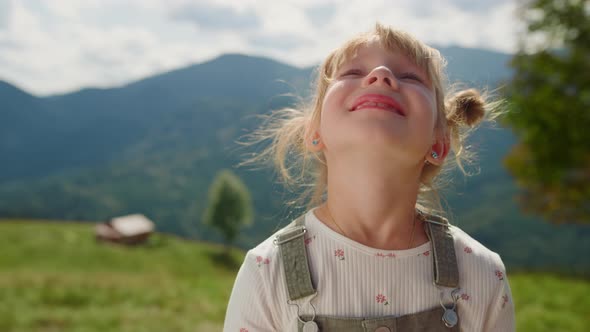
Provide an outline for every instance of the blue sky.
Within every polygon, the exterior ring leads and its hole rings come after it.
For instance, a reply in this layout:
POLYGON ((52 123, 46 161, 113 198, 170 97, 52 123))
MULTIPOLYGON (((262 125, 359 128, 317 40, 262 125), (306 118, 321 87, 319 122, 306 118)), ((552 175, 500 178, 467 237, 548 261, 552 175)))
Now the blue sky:
POLYGON ((435 1, 413 0, 304 0, 292 1, 270 0, 157 0, 0 0, 0 80, 6 80, 36 95, 45 95, 72 91, 84 87, 106 87, 119 85, 151 75, 207 60, 224 53, 233 52, 266 56, 297 66, 307 66, 319 63, 328 52, 356 33, 369 29, 376 21, 409 31, 427 43, 442 46, 454 45, 481 48, 505 52, 515 52, 517 31, 521 28, 515 17, 516 0, 445 0, 435 1))

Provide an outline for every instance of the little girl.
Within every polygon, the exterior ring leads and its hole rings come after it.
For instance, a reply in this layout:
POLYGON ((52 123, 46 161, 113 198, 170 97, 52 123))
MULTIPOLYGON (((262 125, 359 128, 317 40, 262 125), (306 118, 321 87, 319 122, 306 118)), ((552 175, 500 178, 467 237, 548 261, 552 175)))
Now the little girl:
POLYGON ((256 133, 258 139, 272 139, 272 143, 258 158, 272 157, 285 180, 305 185, 311 179, 307 212, 248 252, 237 276, 227 309, 224 331, 247 332, 284 331, 514 331, 514 308, 504 265, 499 256, 450 223, 443 213, 438 194, 441 170, 452 160, 463 170, 461 159, 470 160, 464 145, 467 133, 485 118, 492 120, 498 115, 498 102, 490 104, 474 89, 451 93, 445 90, 444 60, 439 52, 406 33, 378 24, 372 31, 355 37, 328 55, 319 70, 314 100, 310 106, 301 110, 287 109, 274 114, 280 117, 256 133), (301 167, 295 174, 291 170, 297 166, 301 167))

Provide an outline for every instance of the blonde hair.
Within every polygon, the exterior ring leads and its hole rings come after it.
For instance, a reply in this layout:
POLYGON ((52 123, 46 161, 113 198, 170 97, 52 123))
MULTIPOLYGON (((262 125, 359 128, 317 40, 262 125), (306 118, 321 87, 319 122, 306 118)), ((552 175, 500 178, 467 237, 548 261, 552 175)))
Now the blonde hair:
POLYGON ((357 50, 371 41, 378 40, 386 50, 400 52, 422 69, 429 77, 436 97, 437 115, 434 131, 441 137, 449 137, 451 149, 447 159, 443 165, 425 164, 420 179, 420 186, 416 207, 427 213, 446 214, 441 204, 441 196, 439 191, 449 183, 440 175, 449 173, 457 165, 465 175, 470 175, 465 171, 464 163, 471 163, 476 154, 465 147, 466 140, 470 132, 485 119, 493 122, 500 113, 501 101, 487 103, 486 98, 473 88, 452 93, 447 91, 447 80, 445 72, 446 62, 438 50, 428 46, 409 34, 377 23, 372 30, 358 35, 330 53, 318 69, 315 84, 315 91, 311 101, 303 104, 299 107, 276 110, 268 116, 264 116, 264 123, 258 130, 246 136, 248 142, 240 142, 248 146, 270 140, 270 144, 257 154, 241 163, 240 165, 265 163, 272 160, 282 182, 290 188, 298 186, 304 189, 297 199, 287 203, 296 207, 305 205, 306 210, 321 204, 327 188, 327 166, 325 157, 322 152, 312 152, 307 149, 306 142, 311 140, 313 133, 319 126, 323 100, 333 76, 344 62, 354 55, 357 50))

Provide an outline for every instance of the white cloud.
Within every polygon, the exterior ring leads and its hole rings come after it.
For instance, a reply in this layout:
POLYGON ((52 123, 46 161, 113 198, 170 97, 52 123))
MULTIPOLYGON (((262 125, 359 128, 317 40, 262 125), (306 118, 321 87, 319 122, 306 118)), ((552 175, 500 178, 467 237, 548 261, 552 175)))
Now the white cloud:
POLYGON ((9 81, 33 93, 41 95, 69 91, 88 86, 112 86, 122 84, 160 72, 203 61, 225 52, 239 52, 267 56, 299 66, 308 66, 320 62, 327 53, 353 35, 372 27, 376 20, 407 30, 428 43, 443 46, 454 45, 492 49, 510 52, 514 50, 516 25, 514 15, 515 0, 483 1, 476 6, 466 6, 466 0, 450 0, 428 3, 410 0, 386 1, 349 0, 345 2, 333 0, 275 1, 271 0, 213 1, 170 0, 165 2, 156 0, 32 0, 14 1, 0 0, 0 79, 9 81))
POLYGON ((11 18, 12 4, 11 0, 0 0, 0 30, 4 29, 10 23, 9 21, 11 18))
POLYGON ((237 30, 241 31, 259 28, 260 22, 256 13, 250 10, 241 11, 230 6, 217 5, 201 3, 194 3, 185 5, 174 10, 171 15, 173 19, 184 20, 191 22, 206 30, 237 30))

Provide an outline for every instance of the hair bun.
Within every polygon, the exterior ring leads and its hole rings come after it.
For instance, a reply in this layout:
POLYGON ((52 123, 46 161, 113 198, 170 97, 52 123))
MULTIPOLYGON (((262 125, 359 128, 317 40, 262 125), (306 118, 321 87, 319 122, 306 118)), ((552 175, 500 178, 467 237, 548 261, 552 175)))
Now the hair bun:
POLYGON ((459 124, 464 124, 471 127, 475 126, 481 122, 485 115, 485 100, 476 89, 468 89, 466 90, 460 91, 453 95, 447 102, 447 120, 459 124))

